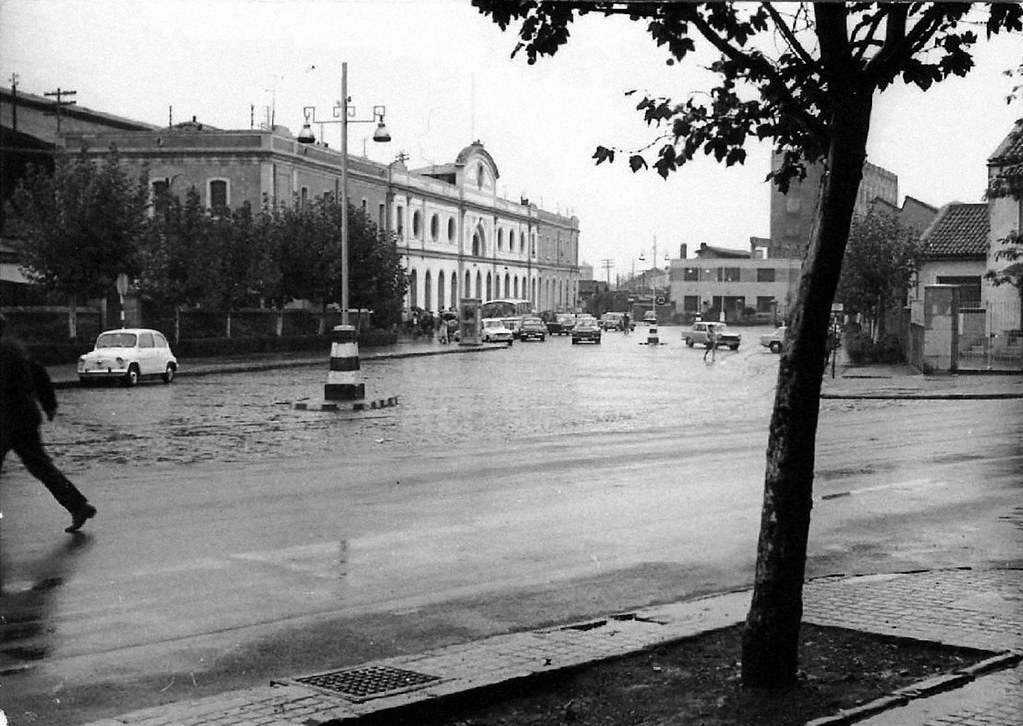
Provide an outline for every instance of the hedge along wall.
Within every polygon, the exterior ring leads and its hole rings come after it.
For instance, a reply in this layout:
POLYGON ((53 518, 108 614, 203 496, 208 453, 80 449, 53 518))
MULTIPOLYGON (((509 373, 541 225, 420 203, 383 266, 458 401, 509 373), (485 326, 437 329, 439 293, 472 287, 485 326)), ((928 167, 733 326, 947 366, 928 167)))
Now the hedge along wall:
POLYGON ((6 307, 0 308, 5 316, 9 333, 25 343, 61 343, 78 342, 91 344, 102 331, 102 322, 100 309, 92 307, 79 307, 76 314, 78 331, 77 341, 69 341, 68 308, 61 306, 44 306, 42 307, 6 307))
MULTIPOLYGON (((272 310, 243 310, 232 315, 232 337, 226 338, 226 318, 223 313, 212 313, 205 311, 188 311, 181 314, 181 339, 173 341, 174 318, 155 318, 143 321, 143 326, 161 330, 172 342, 172 349, 179 358, 188 358, 275 353, 318 350, 329 351, 332 340, 330 329, 340 323, 340 313, 329 313, 326 320, 326 334, 318 335, 319 316, 303 310, 287 310, 281 315, 272 310)), ((48 308, 3 308, 10 334, 22 341, 37 360, 44 365, 56 365, 74 363, 80 355, 92 349, 95 339, 102 330, 99 309, 82 308, 78 314, 79 337, 75 341, 68 340, 67 309, 60 307, 48 308)), ((394 344, 398 336, 393 332, 362 328, 359 335, 359 346, 370 347, 394 344)))

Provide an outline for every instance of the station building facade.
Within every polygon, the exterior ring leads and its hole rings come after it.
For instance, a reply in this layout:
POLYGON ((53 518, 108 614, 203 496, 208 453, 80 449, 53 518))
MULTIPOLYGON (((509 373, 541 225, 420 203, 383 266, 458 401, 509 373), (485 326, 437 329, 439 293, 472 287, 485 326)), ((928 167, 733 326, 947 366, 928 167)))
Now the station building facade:
MULTIPOLYGON (((401 158, 387 165, 349 154, 348 167, 348 203, 360 208, 383 231, 394 235, 410 282, 405 307, 437 311, 457 307, 460 298, 518 298, 531 300, 537 310, 571 310, 578 295, 579 219, 546 211, 525 200, 506 200, 497 195, 498 166, 479 140, 461 150, 452 163, 410 171, 401 158)), ((218 130, 193 121, 171 127, 138 131, 66 134, 64 138, 68 150, 85 148, 99 155, 114 145, 124 163, 147 167, 155 199, 161 192, 183 197, 194 186, 206 206, 235 208, 247 202, 257 208, 265 202, 288 204, 341 193, 341 153, 322 144, 301 144, 287 128, 239 130, 218 130)))

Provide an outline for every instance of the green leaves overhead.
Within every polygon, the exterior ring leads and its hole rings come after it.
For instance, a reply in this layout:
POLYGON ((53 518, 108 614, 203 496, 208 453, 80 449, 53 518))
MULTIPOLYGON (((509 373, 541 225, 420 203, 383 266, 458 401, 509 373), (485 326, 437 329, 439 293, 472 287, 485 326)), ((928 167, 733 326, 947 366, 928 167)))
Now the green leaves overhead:
POLYGON ((505 29, 517 23, 519 40, 511 55, 524 52, 531 64, 543 56, 552 56, 569 41, 571 25, 577 17, 591 13, 624 16, 644 24, 653 43, 669 52, 669 65, 687 59, 698 49, 698 41, 719 57, 708 66, 719 79, 709 90, 684 89, 683 101, 665 97, 645 97, 636 105, 644 122, 659 132, 643 149, 626 150, 607 145, 598 146, 592 157, 596 163, 613 162, 618 152, 624 154, 633 172, 652 167, 664 178, 702 152, 729 166, 746 161, 746 141, 771 139, 784 162, 767 176, 784 192, 792 180, 804 178, 806 167, 825 158, 833 118, 842 113, 850 92, 868 95, 899 79, 925 89, 951 75, 963 76, 974 66, 970 50, 977 41, 976 27, 984 27, 987 35, 1023 29, 1023 8, 1017 3, 991 4, 984 19, 978 6, 968 3, 904 3, 872 4, 595 2, 523 0, 473 0, 473 5, 505 29))

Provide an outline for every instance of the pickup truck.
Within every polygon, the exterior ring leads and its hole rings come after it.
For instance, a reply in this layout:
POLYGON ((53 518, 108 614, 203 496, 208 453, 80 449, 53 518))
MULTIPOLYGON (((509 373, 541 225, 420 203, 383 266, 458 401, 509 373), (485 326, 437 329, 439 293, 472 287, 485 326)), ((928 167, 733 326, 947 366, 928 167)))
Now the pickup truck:
POLYGON ((741 334, 729 331, 725 323, 715 322, 695 322, 690 329, 682 332, 682 338, 687 346, 692 347, 697 344, 706 347, 707 345, 708 329, 712 327, 717 334, 717 347, 726 346, 732 350, 738 350, 741 342, 741 334))

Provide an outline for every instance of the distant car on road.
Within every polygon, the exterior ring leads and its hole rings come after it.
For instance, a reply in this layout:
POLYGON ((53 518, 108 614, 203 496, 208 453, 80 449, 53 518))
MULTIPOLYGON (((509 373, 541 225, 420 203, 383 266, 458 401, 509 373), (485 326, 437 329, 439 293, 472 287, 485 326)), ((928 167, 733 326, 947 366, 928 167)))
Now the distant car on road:
POLYGON ((545 341, 548 331, 547 327, 541 319, 537 317, 525 317, 522 321, 519 336, 521 341, 534 340, 545 341))
POLYGON ((645 312, 643 318, 643 322, 646 324, 657 324, 657 317, 655 312, 651 310, 645 312))
MULTIPOLYGON (((621 312, 606 312, 601 317, 599 322, 601 327, 604 331, 611 330, 624 330, 625 326, 625 313, 621 312)), ((635 328, 635 322, 630 320, 629 325, 631 331, 635 328)))
POLYGON ((505 326, 503 320, 499 318, 486 318, 482 320, 481 338, 482 342, 503 342, 512 345, 514 338, 512 331, 505 326))
POLYGON ((760 336, 759 340, 761 345, 768 348, 773 353, 780 353, 787 333, 787 326, 780 326, 771 333, 760 336))
POLYGON ((591 316, 586 316, 578 319, 571 332, 571 338, 572 344, 576 344, 585 341, 591 342, 597 344, 601 344, 601 329, 597 320, 591 316))
POLYGON ((105 380, 117 380, 127 386, 134 386, 144 378, 160 378, 166 383, 172 383, 178 367, 178 363, 165 336, 157 330, 138 328, 125 328, 101 332, 96 341, 94 350, 79 357, 77 367, 79 380, 84 383, 105 380))
POLYGON ((741 334, 728 330, 726 324, 718 322, 706 322, 700 321, 693 323, 692 327, 682 333, 683 340, 687 346, 692 347, 696 345, 707 346, 708 333, 711 328, 717 333, 717 347, 725 346, 734 351, 739 349, 741 341, 741 334))

